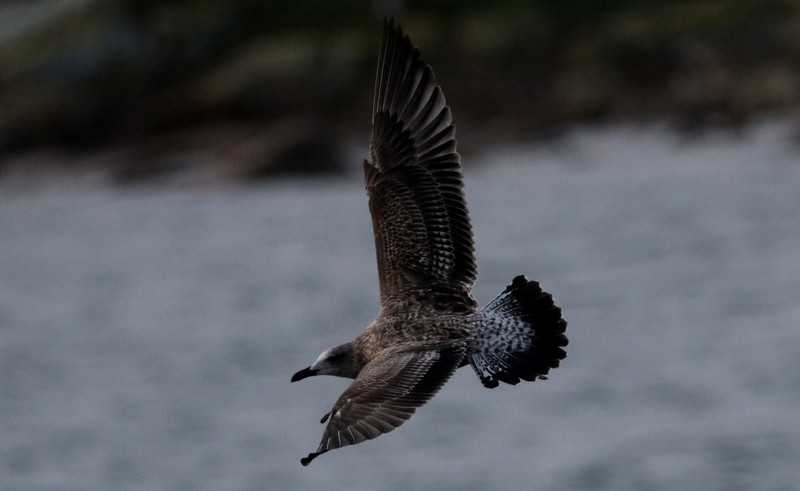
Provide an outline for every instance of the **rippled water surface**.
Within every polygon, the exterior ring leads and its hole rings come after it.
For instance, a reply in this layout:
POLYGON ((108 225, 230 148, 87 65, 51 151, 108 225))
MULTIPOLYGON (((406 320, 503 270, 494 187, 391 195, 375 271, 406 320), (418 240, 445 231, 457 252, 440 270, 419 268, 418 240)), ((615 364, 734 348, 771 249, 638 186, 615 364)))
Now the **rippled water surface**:
POLYGON ((556 143, 490 149, 465 161, 467 193, 475 230, 480 277, 474 295, 485 304, 520 272, 539 280, 555 297, 569 323, 568 357, 547 381, 487 390, 464 368, 400 430, 368 443, 327 453, 303 469, 298 459, 317 447, 323 428, 318 422, 349 382, 321 376, 290 385, 291 374, 309 364, 323 349, 356 336, 377 313, 377 292, 371 227, 361 178, 281 180, 255 186, 117 188, 76 182, 24 188, 0 181, 0 489, 17 490, 409 490, 413 489, 800 490, 800 158, 781 124, 765 124, 746 131, 741 139, 718 134, 687 142, 659 128, 578 130, 556 143))

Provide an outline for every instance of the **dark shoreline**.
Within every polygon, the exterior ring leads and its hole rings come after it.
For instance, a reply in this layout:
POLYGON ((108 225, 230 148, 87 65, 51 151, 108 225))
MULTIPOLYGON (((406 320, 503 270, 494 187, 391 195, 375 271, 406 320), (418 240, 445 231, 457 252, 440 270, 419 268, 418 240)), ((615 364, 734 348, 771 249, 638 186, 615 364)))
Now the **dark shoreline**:
MULTIPOLYGON (((260 178, 287 173, 340 172, 342 142, 367 141, 380 18, 362 4, 344 5, 324 2, 184 1, 168 9, 158 2, 94 0, 51 19, 45 24, 0 45, 0 179, 6 166, 42 149, 69 156, 106 153, 120 156, 114 172, 121 182, 136 182, 180 171, 205 154, 224 159, 231 175, 260 178)), ((743 128, 762 117, 794 117, 800 107, 800 2, 788 0, 732 0, 680 2, 618 0, 609 2, 501 2, 495 9, 469 3, 456 11, 446 6, 430 7, 409 2, 400 19, 435 71, 459 126, 473 137, 461 146, 463 152, 483 143, 551 138, 574 125, 667 122, 689 135, 707 128, 743 128)))

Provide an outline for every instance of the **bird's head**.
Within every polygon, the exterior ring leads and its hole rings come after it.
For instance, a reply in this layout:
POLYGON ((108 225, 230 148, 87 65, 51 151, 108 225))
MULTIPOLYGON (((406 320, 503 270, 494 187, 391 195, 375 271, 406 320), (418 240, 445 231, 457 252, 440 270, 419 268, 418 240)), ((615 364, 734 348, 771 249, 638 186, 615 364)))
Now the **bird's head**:
POLYGON ((330 348, 321 353, 312 365, 299 371, 292 376, 291 382, 295 382, 311 376, 320 375, 330 375, 348 378, 355 378, 360 371, 361 367, 357 361, 354 347, 352 342, 347 343, 330 348))

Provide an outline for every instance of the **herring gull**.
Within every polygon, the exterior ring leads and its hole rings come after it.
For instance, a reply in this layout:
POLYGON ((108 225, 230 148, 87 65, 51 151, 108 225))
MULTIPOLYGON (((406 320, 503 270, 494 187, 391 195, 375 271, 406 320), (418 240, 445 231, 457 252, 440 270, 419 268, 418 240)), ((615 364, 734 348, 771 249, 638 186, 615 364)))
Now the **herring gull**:
POLYGON ((458 368, 470 364, 485 388, 542 379, 566 357, 566 323, 549 293, 543 291, 537 282, 518 275, 499 296, 480 310, 470 292, 477 276, 471 225, 464 197, 462 175, 451 112, 431 70, 400 26, 386 19, 378 62, 373 105, 369 158, 363 165, 376 248, 380 289, 380 309, 377 318, 352 341, 327 349, 308 367, 292 375, 292 383, 314 375, 331 375, 355 379, 321 421, 327 423, 319 448, 300 461, 304 466, 325 452, 378 437, 400 426, 436 393, 458 368))

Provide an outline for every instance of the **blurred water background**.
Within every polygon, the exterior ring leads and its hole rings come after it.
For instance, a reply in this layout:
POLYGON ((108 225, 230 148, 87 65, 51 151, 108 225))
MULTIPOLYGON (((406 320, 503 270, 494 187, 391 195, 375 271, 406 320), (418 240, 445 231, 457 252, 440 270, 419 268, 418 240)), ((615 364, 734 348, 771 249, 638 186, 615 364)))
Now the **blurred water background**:
POLYGON ((318 422, 348 382, 322 376, 290 385, 291 373, 309 364, 323 349, 356 336, 377 312, 377 286, 369 216, 360 177, 292 179, 198 190, 169 187, 109 187, 90 182, 39 186, 33 191, 6 183, 0 186, 0 490, 197 489, 517 489, 798 490, 800 450, 800 329, 800 169, 797 149, 787 145, 787 124, 763 123, 739 138, 724 133, 689 143, 659 128, 576 129, 557 143, 491 148, 466 165, 467 193, 475 228, 480 277, 474 294, 484 304, 520 272, 540 280, 563 308, 571 340, 566 361, 547 381, 486 391, 466 368, 401 429, 378 440, 327 454, 304 469, 298 459, 316 448, 323 428, 318 422))
POLYGON ((38 0, 0 3, 0 490, 510 490, 800 490, 800 328, 800 157, 797 109, 800 98, 800 4, 795 0, 406 2, 38 0), (537 279, 553 294, 569 323, 568 357, 547 381, 485 390, 470 369, 463 369, 401 429, 377 440, 326 454, 304 469, 298 460, 317 447, 323 428, 318 422, 349 382, 322 376, 290 385, 289 378, 326 348, 356 336, 377 313, 377 283, 372 234, 360 164, 366 153, 375 59, 383 14, 397 15, 435 68, 456 118, 480 268, 475 298, 486 304, 518 273, 537 279))

